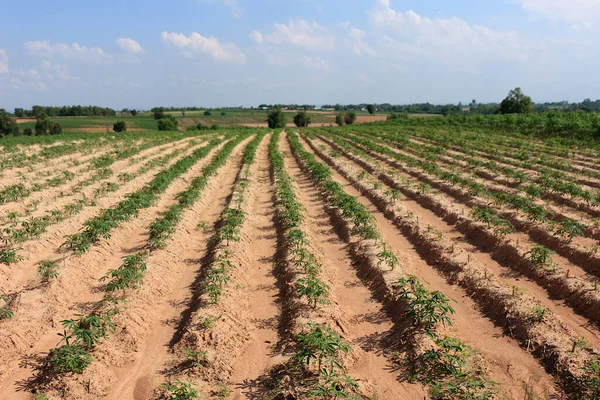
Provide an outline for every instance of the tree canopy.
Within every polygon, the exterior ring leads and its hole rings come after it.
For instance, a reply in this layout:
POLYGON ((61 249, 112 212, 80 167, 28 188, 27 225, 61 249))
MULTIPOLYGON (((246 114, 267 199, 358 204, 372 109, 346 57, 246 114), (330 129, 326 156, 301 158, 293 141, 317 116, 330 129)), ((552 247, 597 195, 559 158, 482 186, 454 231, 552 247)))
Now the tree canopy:
POLYGON ((523 94, 520 88, 517 87, 509 92, 507 97, 503 100, 500 106, 500 112, 503 114, 520 114, 529 113, 533 111, 533 105, 532 101, 530 97, 523 94))

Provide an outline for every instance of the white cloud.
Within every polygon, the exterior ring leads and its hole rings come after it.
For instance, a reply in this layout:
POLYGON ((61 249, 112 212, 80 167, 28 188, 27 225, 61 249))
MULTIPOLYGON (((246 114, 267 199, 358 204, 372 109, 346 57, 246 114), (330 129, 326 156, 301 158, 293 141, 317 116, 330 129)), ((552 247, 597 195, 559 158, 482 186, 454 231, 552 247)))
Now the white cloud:
POLYGON ((338 22, 337 27, 338 27, 342 29, 345 29, 349 27, 350 26, 350 22, 348 21, 343 21, 339 23, 338 22))
POLYGON ((188 37, 181 33, 174 33, 162 32, 161 35, 163 42, 171 44, 179 48, 183 55, 189 58, 192 58, 199 54, 204 54, 209 56, 218 61, 236 63, 241 64, 245 63, 245 55, 237 45, 233 43, 221 43, 217 38, 211 37, 206 37, 194 32, 188 37))
POLYGON ((3 49, 0 49, 0 74, 4 74, 9 72, 8 62, 9 60, 7 52, 3 49))
POLYGON ((534 60, 538 61, 543 52, 543 48, 539 46, 534 49, 523 40, 515 30, 495 31, 481 25, 471 25, 458 17, 434 19, 423 17, 411 10, 404 12, 395 10, 391 7, 390 0, 378 0, 374 8, 369 11, 370 22, 374 30, 381 39, 380 43, 384 50, 378 53, 407 60, 425 59, 439 61, 449 64, 456 65, 468 70, 472 70, 474 64, 478 62, 505 60, 522 61, 534 60))
POLYGON ((52 64, 49 60, 44 60, 41 67, 46 79, 50 82, 58 84, 70 83, 79 84, 85 84, 82 78, 70 75, 65 65, 57 64, 52 64))
POLYGON ((330 65, 325 61, 319 57, 307 56, 301 56, 300 60, 302 64, 309 68, 325 71, 329 71, 330 69, 330 65))
POLYGON ((263 43, 263 37, 260 31, 254 30, 250 33, 249 37, 254 41, 259 44, 263 43))
POLYGON ((231 13, 233 17, 238 18, 243 14, 243 8, 239 7, 238 3, 237 5, 237 0, 222 0, 224 5, 229 8, 231 13))
POLYGON ((140 44, 132 38, 127 38, 121 37, 116 40, 116 42, 118 47, 122 50, 129 53, 135 53, 133 54, 145 52, 144 51, 144 50, 140 44))
POLYGON ((539 14, 547 18, 565 21, 571 23, 574 27, 581 28, 589 28, 594 23, 600 22, 600 5, 597 0, 518 0, 523 8, 535 14, 539 14))
POLYGON ((365 54, 365 55, 374 56, 376 53, 374 49, 370 45, 366 43, 366 36, 364 32, 358 28, 352 27, 349 33, 349 45, 352 49, 355 54, 359 56, 365 54))
POLYGON ((47 41, 29 41, 24 43, 25 49, 32 55, 44 57, 60 57, 68 59, 77 59, 92 62, 96 62, 107 61, 111 59, 111 55, 107 53, 102 49, 98 47, 89 47, 80 45, 77 43, 68 44, 62 43, 55 43, 53 44, 47 41))
POLYGON ((257 31, 261 36, 264 42, 275 44, 286 44, 304 48, 310 50, 322 50, 320 51, 332 50, 335 46, 335 37, 325 29, 315 22, 310 23, 304 20, 291 20, 288 25, 282 24, 274 24, 273 33, 264 35, 257 31))

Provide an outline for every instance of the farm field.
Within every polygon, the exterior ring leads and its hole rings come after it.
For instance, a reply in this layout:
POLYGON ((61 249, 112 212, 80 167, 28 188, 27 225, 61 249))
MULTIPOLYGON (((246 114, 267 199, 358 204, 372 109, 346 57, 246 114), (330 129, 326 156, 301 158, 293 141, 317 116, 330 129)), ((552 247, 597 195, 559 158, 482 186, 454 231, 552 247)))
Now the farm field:
MULTIPOLYGON (((65 132, 74 133, 112 133, 113 124, 118 121, 125 121, 129 131, 157 130, 157 124, 150 112, 141 112, 136 116, 127 115, 80 117, 50 117, 51 120, 59 123, 65 132)), ((178 119, 180 127, 184 129, 199 123, 208 126, 215 124, 226 127, 246 126, 251 127, 267 127, 266 120, 267 111, 253 110, 212 110, 210 116, 204 115, 204 111, 187 111, 184 116, 180 111, 171 111, 166 113, 174 116, 178 119)), ((335 125, 336 112, 316 111, 309 111, 308 115, 312 118, 313 125, 335 125)), ((357 123, 386 120, 386 115, 382 114, 370 115, 366 112, 357 112, 357 123)), ((25 119, 18 120, 20 129, 34 128, 36 122, 35 118, 25 119)), ((293 127, 292 118, 296 112, 292 110, 285 110, 289 127, 293 127)))
MULTIPOLYGON (((600 399, 600 185, 599 148, 570 146, 521 136, 428 126, 421 128, 386 122, 338 127, 270 129, 244 127, 182 132, 74 133, 82 126, 61 121, 67 133, 55 136, 4 138, 0 157, 0 399, 378 399, 600 399)), ((152 116, 130 117, 139 129, 155 129, 152 116)), ((103 118, 80 118, 88 124, 103 127, 103 118)), ((209 118, 189 112, 182 120, 209 118)))

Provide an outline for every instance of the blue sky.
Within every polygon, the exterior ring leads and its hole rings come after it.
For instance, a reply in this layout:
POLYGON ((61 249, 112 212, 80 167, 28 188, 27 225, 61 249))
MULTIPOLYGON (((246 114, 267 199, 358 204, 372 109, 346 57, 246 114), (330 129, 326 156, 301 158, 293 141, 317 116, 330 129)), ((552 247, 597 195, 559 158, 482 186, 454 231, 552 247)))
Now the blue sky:
POLYGON ((597 0, 448 0, 444 1, 382 0, 144 0, 91 2, 30 0, 25 4, 11 1, 3 5, 3 22, 0 26, 0 107, 10 109, 34 105, 92 104, 120 108, 148 108, 158 105, 232 106, 265 103, 336 103, 385 102, 404 104, 412 102, 455 103, 500 101, 512 87, 519 86, 537 102, 565 100, 574 101, 600 98, 600 47, 596 44, 600 28, 600 6, 597 0))

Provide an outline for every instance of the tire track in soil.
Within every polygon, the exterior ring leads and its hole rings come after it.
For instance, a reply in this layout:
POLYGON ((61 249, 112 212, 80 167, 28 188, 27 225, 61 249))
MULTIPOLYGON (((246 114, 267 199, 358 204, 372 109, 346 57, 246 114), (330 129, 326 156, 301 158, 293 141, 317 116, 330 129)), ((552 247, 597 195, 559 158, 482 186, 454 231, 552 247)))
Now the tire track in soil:
MULTIPOLYGON (((515 286, 524 291, 554 313, 562 318, 566 325, 589 343, 596 348, 600 348, 600 331, 585 317, 577 313, 562 300, 554 299, 538 282, 507 266, 494 259, 483 246, 478 246, 471 243, 468 238, 451 225, 447 223, 430 210, 420 205, 416 200, 403 196, 401 203, 404 207, 422 219, 424 224, 428 224, 443 233, 445 237, 453 241, 464 250, 470 253, 474 260, 485 267, 508 286, 515 286)), ((363 171, 363 168, 343 153, 343 163, 358 171, 363 171)), ((553 253, 552 258, 556 261, 561 258, 560 266, 565 269, 574 268, 573 264, 553 253)), ((318 139, 311 141, 319 145, 324 145, 327 149, 332 148, 329 144, 318 139)), ((529 243, 529 236, 520 233, 519 237, 522 243, 529 243)), ((369 174, 379 181, 384 189, 390 187, 378 177, 369 174)))
MULTIPOLYGON (((395 252, 402 267, 425 282, 429 290, 439 290, 456 301, 451 304, 456 313, 451 317, 453 325, 448 328, 449 332, 483 355, 489 370, 488 377, 498 383, 498 389, 507 399, 523 399, 525 386, 533 389, 534 393, 548 395, 555 392, 555 383, 553 378, 547 374, 535 358, 520 347, 516 341, 504 335, 502 330, 480 312, 477 305, 461 288, 447 282, 445 277, 421 258, 415 248, 377 208, 369 199, 364 196, 348 181, 333 168, 331 168, 333 179, 341 185, 347 193, 357 198, 369 211, 375 219, 375 224, 382 236, 395 252)), ((326 164, 310 147, 303 143, 304 150, 314 154, 316 159, 326 164)))
POLYGON ((250 317, 252 324, 249 330, 250 338, 234 361, 231 382, 235 389, 231 398, 235 400, 254 398, 258 379, 263 373, 282 361, 283 357, 276 349, 279 339, 278 329, 281 312, 279 302, 281 294, 276 269, 275 258, 277 251, 277 229, 274 218, 275 208, 275 190, 270 177, 270 162, 268 152, 270 136, 266 136, 259 147, 256 159, 258 166, 256 179, 258 183, 253 189, 253 206, 247 222, 250 234, 249 238, 251 263, 244 267, 248 272, 248 280, 244 288, 247 292, 250 317))
POLYGON ((0 345, 8 349, 8 340, 13 342, 13 354, 4 359, 4 373, 0 382, 0 394, 14 396, 14 386, 23 385, 33 372, 30 365, 22 365, 16 368, 16 356, 22 360, 40 355, 53 347, 59 340, 57 334, 62 331, 60 319, 72 317, 74 314, 87 312, 104 296, 103 285, 97 281, 111 268, 117 268, 122 262, 122 257, 143 249, 147 239, 148 225, 167 207, 176 201, 175 195, 188 186, 190 180, 208 163, 219 147, 217 147, 171 184, 155 204, 148 208, 140 210, 138 216, 124 223, 113 231, 110 239, 101 241, 86 253, 80 256, 69 255, 62 262, 61 279, 48 286, 28 291, 20 297, 20 308, 13 319, 3 322, 0 329, 5 339, 0 345), (15 344, 15 338, 20 345, 15 344))
POLYGON ((315 245, 319 246, 323 256, 323 270, 332 277, 332 291, 338 299, 338 305, 348 325, 344 327, 343 338, 351 343, 356 357, 354 364, 349 367, 348 374, 357 380, 364 388, 372 388, 382 400, 426 398, 425 393, 420 385, 400 381, 395 366, 387 357, 391 355, 391 350, 381 347, 379 343, 394 335, 394 324, 381 305, 358 277, 346 244, 337 234, 324 205, 323 194, 302 170, 292 155, 289 143, 282 136, 283 154, 287 171, 296 184, 299 201, 306 209, 305 213, 306 219, 305 225, 311 236, 316 239, 315 245))
MULTIPOLYGON (((117 376, 117 380, 111 384, 112 388, 106 398, 117 400, 145 400, 151 398, 154 390, 164 379, 162 373, 171 358, 171 342, 176 333, 182 317, 187 311, 196 287, 195 283, 202 267, 198 260, 203 259, 209 247, 209 240, 233 190, 236 177, 241 166, 241 153, 248 141, 244 142, 235 148, 228 161, 215 177, 211 178, 210 187, 185 215, 181 224, 163 252, 159 251, 156 256, 148 260, 149 275, 139 295, 134 293, 135 300, 132 299, 125 318, 126 324, 140 320, 142 333, 136 338, 137 353, 133 355, 133 365, 129 364, 113 368, 113 373, 117 376), (196 228, 201 221, 213 228, 205 230, 196 228)), ((124 347, 130 346, 127 337, 121 337, 119 346, 124 347)), ((108 354, 114 353, 114 349, 104 351, 108 354)))

